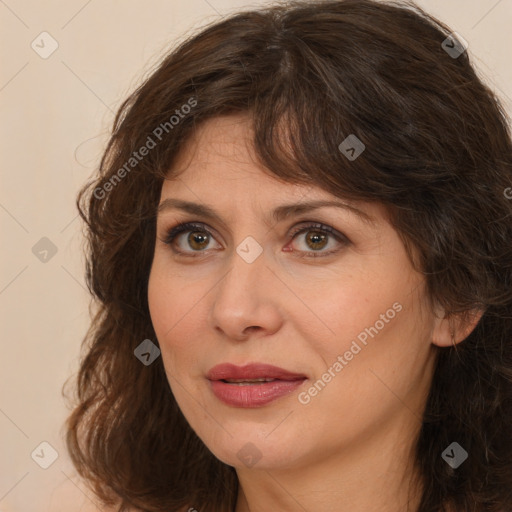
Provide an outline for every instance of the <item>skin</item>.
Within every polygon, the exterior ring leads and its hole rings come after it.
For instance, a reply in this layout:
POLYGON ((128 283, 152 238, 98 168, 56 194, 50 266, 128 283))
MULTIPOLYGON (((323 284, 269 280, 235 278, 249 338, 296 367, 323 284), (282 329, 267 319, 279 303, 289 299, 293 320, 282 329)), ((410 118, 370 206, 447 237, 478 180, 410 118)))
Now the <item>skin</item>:
POLYGON ((169 383, 179 405, 192 428, 217 458, 235 468, 241 485, 235 512, 299 511, 332 512, 397 512, 418 507, 420 486, 412 486, 415 474, 412 452, 433 375, 436 347, 452 344, 451 330, 455 330, 455 344, 467 337, 479 319, 464 325, 459 318, 445 318, 441 308, 431 311, 426 297, 424 277, 413 269, 400 238, 388 222, 385 209, 377 204, 349 202, 375 219, 372 226, 347 209, 327 207, 290 217, 276 224, 266 217, 277 205, 319 199, 338 199, 323 189, 281 182, 257 162, 251 146, 252 131, 249 118, 239 114, 206 121, 183 147, 172 167, 180 176, 164 181, 160 201, 170 197, 206 204, 216 210, 224 221, 218 222, 170 208, 157 216, 157 238, 148 287, 149 307, 169 383), (251 362, 265 362, 309 377, 299 390, 257 409, 243 409, 221 403, 212 393, 205 373, 222 361, 242 365, 251 362), (307 404, 299 403, 298 394, 308 390, 350 347, 360 333, 374 324, 397 302, 402 307, 359 351, 307 404), (202 223, 213 234, 203 242, 190 245, 190 231, 177 235, 173 248, 189 253, 201 253, 197 259, 178 254, 163 241, 169 229, 182 222, 202 223), (344 243, 331 235, 317 247, 307 238, 319 233, 314 228, 290 238, 291 229, 310 222, 324 223, 349 239, 344 243), (235 250, 248 235, 254 238, 264 250, 250 265, 235 250), (237 452, 249 442, 256 447, 261 458, 250 468, 237 457, 237 452), (316 258, 299 258, 298 254, 324 253, 337 248, 334 254, 316 258))

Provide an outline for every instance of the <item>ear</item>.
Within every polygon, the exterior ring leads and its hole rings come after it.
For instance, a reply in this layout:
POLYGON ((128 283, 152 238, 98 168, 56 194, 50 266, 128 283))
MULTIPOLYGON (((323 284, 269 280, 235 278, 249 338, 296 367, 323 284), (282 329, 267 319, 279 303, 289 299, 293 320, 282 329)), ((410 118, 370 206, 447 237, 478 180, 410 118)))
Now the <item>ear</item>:
POLYGON ((479 309, 475 309, 453 315, 448 316, 444 314, 444 310, 441 309, 441 314, 435 318, 432 339, 432 343, 440 347, 447 347, 456 345, 466 339, 474 329, 483 315, 485 310, 479 309))

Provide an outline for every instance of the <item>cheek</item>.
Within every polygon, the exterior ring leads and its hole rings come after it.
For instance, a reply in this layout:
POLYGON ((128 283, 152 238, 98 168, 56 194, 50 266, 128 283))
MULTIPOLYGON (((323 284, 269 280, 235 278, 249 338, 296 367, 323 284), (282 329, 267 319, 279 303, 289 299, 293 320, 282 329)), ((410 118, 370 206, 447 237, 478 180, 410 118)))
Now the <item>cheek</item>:
POLYGON ((197 407, 197 401, 191 397, 202 393, 198 387, 200 372, 198 364, 199 355, 203 353, 204 347, 199 346, 204 336, 199 335, 200 322, 198 320, 199 310, 197 303, 190 288, 177 286, 175 281, 156 273, 151 273, 148 285, 148 302, 152 323, 160 346, 162 362, 169 385, 180 409, 187 419, 194 424, 201 424, 206 422, 206 418, 202 417, 202 409, 197 407))
POLYGON ((321 294, 310 295, 306 301, 310 310, 315 315, 312 319, 311 314, 303 315, 301 322, 308 331, 307 339, 315 340, 319 347, 330 348, 329 353, 337 355, 349 349, 352 341, 362 332, 361 338, 364 342, 364 329, 372 326, 380 319, 380 315, 391 309, 388 317, 396 313, 391 307, 400 297, 395 287, 382 283, 379 287, 372 278, 355 275, 348 279, 339 280, 333 279, 329 287, 324 288, 321 294), (313 322, 306 321, 306 315, 313 322))
POLYGON ((169 302, 166 290, 166 284, 159 276, 157 272, 153 268, 151 271, 148 286, 148 304, 151 320, 158 338, 164 332, 168 321, 168 316, 165 312, 174 310, 173 304, 169 302))
POLYGON ((195 355, 199 354, 201 349, 197 345, 202 338, 197 332, 203 320, 197 297, 189 287, 176 286, 175 279, 152 271, 148 285, 148 302, 151 320, 160 346, 162 357, 166 370, 175 373, 185 373, 185 369, 191 366, 195 360, 195 355))
POLYGON ((157 335, 164 337, 160 340, 165 342, 166 333, 169 333, 178 322, 186 313, 186 300, 188 287, 182 284, 178 276, 172 274, 168 269, 165 260, 160 251, 157 250, 155 255, 148 282, 148 303, 151 319, 157 335))
MULTIPOLYGON (((324 364, 329 368, 335 364, 339 356, 343 357, 342 369, 338 363, 336 375, 344 374, 347 380, 358 379, 372 368, 380 368, 393 374, 401 367, 407 373, 409 365, 418 358, 420 345, 425 345, 423 331, 426 327, 421 321, 416 302, 420 299, 416 294, 410 292, 419 284, 409 282, 409 277, 399 272, 388 272, 370 276, 362 273, 338 286, 332 286, 326 291, 325 295, 310 303, 312 309, 323 322, 316 321, 309 325, 303 320, 304 327, 307 331, 306 337, 315 345, 312 349, 320 355, 324 364), (320 324, 321 330, 315 330, 320 324)), ((370 374, 368 378, 375 378, 370 374)))

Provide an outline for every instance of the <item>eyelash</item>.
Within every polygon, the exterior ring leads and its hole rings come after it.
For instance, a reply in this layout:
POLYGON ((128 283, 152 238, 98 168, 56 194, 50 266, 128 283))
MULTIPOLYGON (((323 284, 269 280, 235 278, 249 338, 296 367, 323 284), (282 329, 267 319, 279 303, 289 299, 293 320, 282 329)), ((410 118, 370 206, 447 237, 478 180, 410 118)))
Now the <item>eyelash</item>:
MULTIPOLYGON (((178 225, 168 230, 162 241, 168 245, 172 245, 176 237, 181 234, 191 231, 197 231, 205 233, 210 237, 214 238, 211 232, 206 229, 203 224, 190 222, 186 222, 178 225)), ((340 235, 332 227, 319 223, 312 223, 294 230, 290 233, 291 241, 298 235, 313 230, 332 236, 334 238, 343 245, 348 245, 349 241, 344 235, 340 235)), ((296 257, 308 257, 315 258, 328 256, 339 251, 339 248, 320 253, 305 251, 296 251, 296 257)), ((190 257, 200 257, 206 251, 193 251, 192 254, 172 248, 173 252, 190 257)))

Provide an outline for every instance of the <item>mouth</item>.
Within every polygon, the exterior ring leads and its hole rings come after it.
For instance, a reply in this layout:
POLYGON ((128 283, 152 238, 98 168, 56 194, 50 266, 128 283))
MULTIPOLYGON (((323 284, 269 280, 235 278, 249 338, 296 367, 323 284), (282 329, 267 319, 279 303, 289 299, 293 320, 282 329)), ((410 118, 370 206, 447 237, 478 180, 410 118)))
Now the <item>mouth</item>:
POLYGON ((246 385, 259 384, 265 382, 274 382, 280 379, 266 378, 260 378, 258 379, 219 379, 223 382, 231 384, 240 385, 246 385))
POLYGON ((304 374, 294 373, 278 367, 261 363, 253 363, 242 367, 226 363, 213 367, 207 374, 207 378, 210 382, 211 389, 214 395, 225 404, 236 407, 260 407, 289 394, 303 384, 308 379, 304 374))
POLYGON ((245 382, 257 382, 277 380, 288 381, 303 379, 308 378, 303 374, 291 372, 282 368, 263 363, 253 363, 243 366, 239 366, 229 363, 224 363, 215 366, 209 370, 206 376, 210 381, 217 381, 221 380, 238 383, 245 382))

